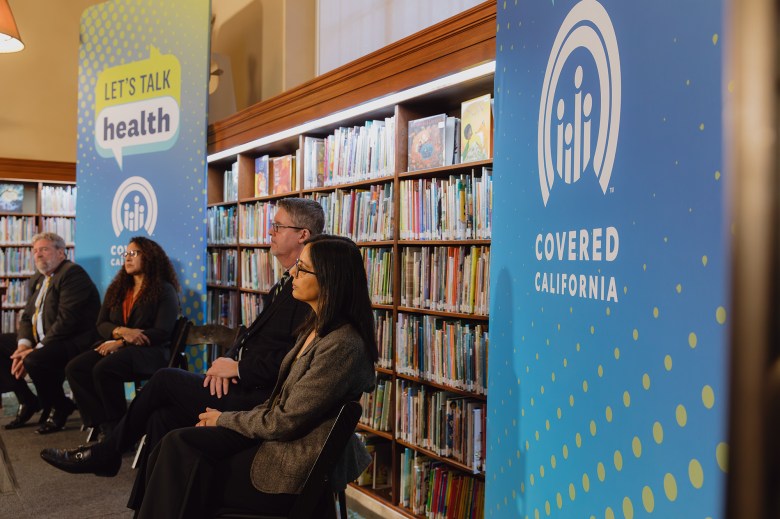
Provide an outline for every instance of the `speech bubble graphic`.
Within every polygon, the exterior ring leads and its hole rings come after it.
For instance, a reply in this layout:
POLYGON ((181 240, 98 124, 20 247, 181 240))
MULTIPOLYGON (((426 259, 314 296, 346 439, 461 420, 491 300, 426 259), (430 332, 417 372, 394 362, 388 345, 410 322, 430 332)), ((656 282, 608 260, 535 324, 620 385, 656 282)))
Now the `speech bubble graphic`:
POLYGON ((94 133, 97 152, 104 157, 114 157, 121 170, 124 156, 140 154, 170 149, 176 143, 179 134, 181 79, 181 66, 175 55, 161 54, 157 48, 150 46, 150 58, 106 69, 99 74, 95 88, 95 122, 94 133))

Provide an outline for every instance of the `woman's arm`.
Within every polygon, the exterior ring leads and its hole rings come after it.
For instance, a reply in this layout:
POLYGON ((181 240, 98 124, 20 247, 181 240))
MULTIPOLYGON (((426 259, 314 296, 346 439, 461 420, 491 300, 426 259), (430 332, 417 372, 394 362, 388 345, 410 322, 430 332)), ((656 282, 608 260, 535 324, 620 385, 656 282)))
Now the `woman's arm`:
POLYGON ((109 340, 115 338, 112 334, 115 328, 122 325, 121 318, 121 313, 113 315, 106 300, 104 300, 99 312, 97 322, 97 328, 99 336, 104 340, 109 340))
POLYGON ((171 284, 166 282, 156 306, 153 323, 149 326, 144 323, 139 323, 129 322, 127 327, 139 329, 149 339, 151 347, 160 346, 167 343, 170 339, 179 311, 179 303, 176 291, 171 284))
MULTIPOLYGON (((295 362, 309 363, 301 374, 301 366, 294 365, 277 396, 278 400, 275 404, 259 406, 252 410, 241 412, 224 412, 217 418, 217 425, 234 430, 247 437, 268 440, 290 440, 304 435, 337 406, 350 399, 356 399, 373 385, 374 370, 361 339, 352 326, 345 326, 312 344, 311 350, 295 362)), ((295 356, 297 348, 289 354, 295 356)))

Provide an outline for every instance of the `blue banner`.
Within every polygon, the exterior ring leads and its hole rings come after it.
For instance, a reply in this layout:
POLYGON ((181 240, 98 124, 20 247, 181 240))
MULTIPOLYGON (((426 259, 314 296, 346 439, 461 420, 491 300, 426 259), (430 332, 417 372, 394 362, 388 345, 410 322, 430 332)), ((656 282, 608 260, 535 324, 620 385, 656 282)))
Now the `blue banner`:
POLYGON ((492 259, 486 516, 491 517, 723 517, 727 450, 728 224, 724 196, 722 105, 728 88, 723 80, 722 1, 556 1, 540 2, 499 2, 497 43, 494 232, 492 259))
POLYGON ((79 115, 77 169, 78 201, 77 261, 84 266, 103 293, 123 261, 123 253, 130 238, 137 235, 149 236, 160 244, 174 263, 182 288, 181 300, 183 314, 198 322, 203 322, 206 289, 205 276, 206 140, 210 13, 210 2, 202 0, 113 0, 86 9, 82 15, 79 76, 79 115))

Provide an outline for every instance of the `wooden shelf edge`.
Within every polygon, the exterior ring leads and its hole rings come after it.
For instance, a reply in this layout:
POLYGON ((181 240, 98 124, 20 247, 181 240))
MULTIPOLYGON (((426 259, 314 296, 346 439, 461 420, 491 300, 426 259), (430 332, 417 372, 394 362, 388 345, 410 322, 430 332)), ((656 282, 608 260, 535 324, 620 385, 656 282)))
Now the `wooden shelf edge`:
POLYGON ((466 465, 451 458, 440 456, 432 451, 397 438, 395 438, 396 443, 404 447, 412 449, 438 461, 440 461, 458 470, 478 479, 484 480, 485 476, 484 472, 474 472, 471 468, 466 465))

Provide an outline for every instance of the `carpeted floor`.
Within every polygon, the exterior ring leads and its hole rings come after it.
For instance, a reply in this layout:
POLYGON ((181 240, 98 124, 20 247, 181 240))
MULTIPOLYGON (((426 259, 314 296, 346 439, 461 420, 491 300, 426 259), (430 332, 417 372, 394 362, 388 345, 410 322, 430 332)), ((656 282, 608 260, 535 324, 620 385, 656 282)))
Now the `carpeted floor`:
MULTIPOLYGON (((61 519, 124 518, 132 517, 132 511, 124 507, 135 475, 130 466, 133 458, 126 457, 120 472, 116 478, 101 478, 91 475, 73 475, 62 472, 43 462, 38 455, 41 449, 47 447, 61 447, 70 448, 84 443, 87 434, 79 430, 81 423, 78 413, 73 413, 64 431, 45 436, 34 433, 37 426, 37 414, 27 427, 10 431, 0 427, 0 445, 3 455, 0 472, 7 474, 11 484, 0 487, 0 518, 34 519, 55 518, 61 519)), ((0 419, 0 426, 12 420, 16 410, 16 402, 12 395, 4 395, 3 415, 0 419)))
MULTIPOLYGON (((44 436, 36 434, 38 414, 25 428, 8 431, 1 427, 13 419, 17 406, 13 394, 3 394, 3 409, 0 415, 0 491, 0 518, 31 519, 71 519, 132 518, 132 511, 125 506, 136 473, 131 467, 132 454, 125 455, 120 473, 115 478, 103 478, 92 475, 73 475, 62 472, 43 462, 39 455, 40 450, 46 447, 71 448, 84 443, 87 433, 80 431, 81 422, 77 412, 72 415, 64 431, 44 436)), ((377 519, 382 516, 365 509, 348 499, 348 519, 377 519)))

